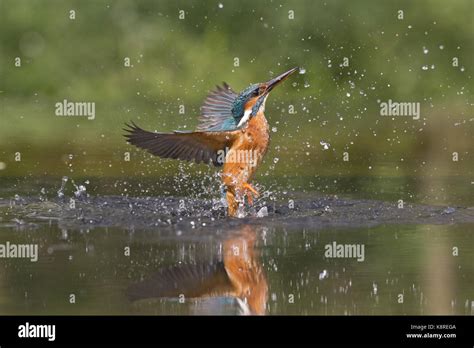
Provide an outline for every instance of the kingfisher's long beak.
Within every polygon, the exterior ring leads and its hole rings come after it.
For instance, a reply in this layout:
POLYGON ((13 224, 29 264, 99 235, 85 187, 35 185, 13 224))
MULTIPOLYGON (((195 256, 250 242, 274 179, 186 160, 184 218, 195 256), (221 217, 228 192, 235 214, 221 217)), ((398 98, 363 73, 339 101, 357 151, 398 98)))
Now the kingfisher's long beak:
POLYGON ((274 78, 266 83, 267 87, 266 91, 264 92, 267 94, 276 86, 286 79, 289 76, 295 72, 299 70, 298 66, 274 78))

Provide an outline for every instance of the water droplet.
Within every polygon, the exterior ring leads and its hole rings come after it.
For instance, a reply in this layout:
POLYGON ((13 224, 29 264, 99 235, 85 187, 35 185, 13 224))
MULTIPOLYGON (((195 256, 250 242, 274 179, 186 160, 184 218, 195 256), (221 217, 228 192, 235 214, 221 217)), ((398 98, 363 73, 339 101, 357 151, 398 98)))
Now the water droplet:
POLYGON ((10 221, 14 222, 19 225, 24 225, 25 223, 25 221, 17 218, 14 218, 10 221))
POLYGON ((306 69, 304 68, 299 68, 299 74, 305 74, 306 73, 306 69))
POLYGON ((68 180, 68 178, 67 176, 63 176, 62 179, 61 187, 60 188, 57 192, 58 198, 60 198, 64 197, 64 191, 66 184, 68 180))
POLYGON ((455 212, 456 210, 455 208, 451 207, 447 207, 447 208, 443 210, 441 214, 451 214, 455 212))
POLYGON ((268 216, 268 210, 266 206, 263 207, 258 211, 257 216, 258 217, 260 218, 268 216))
POLYGON ((221 10, 224 6, 222 3, 219 3, 218 6, 221 10))
POLYGON ((423 47, 423 52, 424 54, 428 54, 429 52, 429 50, 425 47, 423 47))
POLYGON ((324 147, 323 148, 324 150, 328 150, 330 146, 330 144, 325 142, 326 141, 320 141, 320 145, 324 147))
POLYGON ((319 280, 322 280, 328 278, 328 274, 327 270, 323 270, 319 275, 319 280))
POLYGON ((428 65, 424 65, 423 67, 422 65, 422 70, 426 71, 427 69, 428 71, 428 65))
POLYGON ((85 193, 86 191, 86 187, 83 185, 78 185, 80 186, 76 186, 76 192, 75 190, 74 195, 78 198, 82 197, 85 193))

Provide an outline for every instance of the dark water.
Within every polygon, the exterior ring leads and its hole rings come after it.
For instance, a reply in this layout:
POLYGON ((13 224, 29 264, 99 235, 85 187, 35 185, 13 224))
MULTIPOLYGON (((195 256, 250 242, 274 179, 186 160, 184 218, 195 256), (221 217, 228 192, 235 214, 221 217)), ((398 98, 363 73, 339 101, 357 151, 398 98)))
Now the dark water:
POLYGON ((79 191, 61 197, 5 195, 0 201, 0 243, 38 244, 38 262, 16 258, 0 259, 0 306, 2 314, 296 314, 453 314, 472 315, 474 311, 474 211, 473 207, 405 203, 402 209, 398 203, 311 193, 291 193, 292 205, 287 198, 273 201, 262 200, 241 219, 228 219, 219 199, 160 196, 138 198, 121 196, 86 195, 79 191), (346 254, 332 258, 326 252, 333 244, 363 247, 363 254, 346 254))

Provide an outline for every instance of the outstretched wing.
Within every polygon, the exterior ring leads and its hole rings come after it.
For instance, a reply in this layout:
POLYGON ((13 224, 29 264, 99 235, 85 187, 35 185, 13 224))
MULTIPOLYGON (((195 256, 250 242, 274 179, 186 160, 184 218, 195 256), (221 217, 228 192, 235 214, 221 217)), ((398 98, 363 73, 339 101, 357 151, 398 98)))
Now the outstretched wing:
POLYGON ((128 298, 132 301, 149 298, 155 298, 176 297, 183 295, 187 298, 196 298, 232 294, 233 288, 227 275, 223 262, 214 262, 209 264, 183 264, 159 270, 149 278, 137 283, 131 284, 127 290, 128 298))
POLYGON ((204 131, 188 132, 160 133, 145 131, 132 122, 125 130, 129 133, 124 135, 129 143, 146 150, 152 154, 163 158, 182 159, 180 160, 194 161, 197 163, 203 162, 207 164, 210 162, 216 166, 222 166, 219 156, 219 150, 223 150, 233 142, 235 133, 233 132, 202 132, 204 131))
POLYGON ((232 130, 236 129, 237 125, 232 113, 233 104, 238 95, 234 92, 228 84, 224 82, 222 86, 216 86, 216 90, 209 93, 204 102, 201 108, 201 114, 198 120, 199 122, 197 129, 199 131, 219 131, 232 130))

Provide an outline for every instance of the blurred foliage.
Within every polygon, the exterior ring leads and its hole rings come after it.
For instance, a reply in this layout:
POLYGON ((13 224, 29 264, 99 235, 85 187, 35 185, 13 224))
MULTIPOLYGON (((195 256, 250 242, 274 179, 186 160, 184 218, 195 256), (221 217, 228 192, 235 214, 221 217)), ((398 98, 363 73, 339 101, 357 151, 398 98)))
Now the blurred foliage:
POLYGON ((216 84, 226 80, 236 91, 251 83, 264 81, 294 66, 304 67, 307 73, 296 76, 274 91, 267 104, 267 117, 273 130, 271 148, 260 174, 277 176, 302 174, 315 176, 329 174, 354 176, 371 174, 401 176, 437 172, 441 175, 473 174, 473 114, 472 110, 473 6, 473 1, 326 1, 117 1, 1 0, 0 5, 0 100, 1 104, 0 135, 0 161, 6 164, 0 175, 8 176, 49 174, 53 175, 74 174, 106 176, 174 174, 177 164, 167 160, 157 160, 128 146, 121 135, 123 122, 133 120, 143 127, 163 131, 194 128, 202 99, 216 84), (421 102, 421 119, 380 117, 378 101, 421 102), (96 119, 54 116, 54 104, 63 100, 96 102, 96 119), (132 162, 123 162, 124 151, 132 151, 132 162), (22 152, 22 164, 13 160, 16 151, 22 152), (341 161, 345 150, 351 155, 348 163, 341 161), (452 162, 453 151, 459 152, 459 163, 452 162), (15 57, 21 57, 22 67, 14 67, 15 57), (288 114, 288 105, 294 105, 297 114, 288 114), (324 151, 320 141, 330 143, 330 150, 324 151), (459 58, 459 67, 452 67, 452 57, 459 58), (130 58, 132 67, 124 67, 125 56, 130 58), (185 114, 179 114, 179 105, 185 105, 185 114), (345 56, 349 59, 349 66, 341 65, 345 56), (77 18, 70 20, 70 10, 74 10, 77 18), (294 19, 289 19, 289 11, 294 11, 294 19), (233 66, 237 56, 241 66, 233 66), (399 19, 399 10, 403 10, 403 19, 399 19), (178 18, 182 9, 185 19, 178 18))

